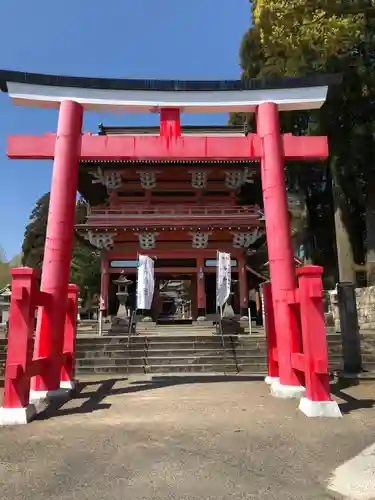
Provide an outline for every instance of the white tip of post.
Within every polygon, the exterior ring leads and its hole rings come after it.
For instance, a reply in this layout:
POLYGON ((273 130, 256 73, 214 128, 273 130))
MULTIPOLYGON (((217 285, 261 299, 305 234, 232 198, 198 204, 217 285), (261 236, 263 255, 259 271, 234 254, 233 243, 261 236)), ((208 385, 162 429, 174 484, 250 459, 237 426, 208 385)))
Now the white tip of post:
POLYGON ((327 401, 319 402, 310 400, 303 396, 300 401, 299 406, 299 410, 303 413, 308 417, 320 417, 337 418, 341 418, 342 414, 338 404, 336 401, 327 401))
POLYGON ((267 385, 271 385, 277 382, 279 382, 279 378, 278 377, 266 376, 264 380, 267 385))
POLYGON ((39 402, 51 400, 65 397, 69 395, 70 389, 60 387, 59 389, 50 391, 38 391, 32 390, 30 391, 29 400, 31 402, 39 402))
POLYGON ((0 426, 21 425, 26 424, 30 422, 34 418, 36 414, 36 408, 33 404, 29 404, 26 408, 8 408, 0 407, 0 426))
POLYGON ((281 384, 279 380, 277 380, 271 384, 271 395, 278 398, 287 399, 298 399, 302 398, 305 394, 305 388, 302 386, 290 386, 281 384))
POLYGON ((70 380, 72 381, 61 381, 60 384, 60 389, 71 391, 75 390, 78 384, 78 381, 74 380, 70 380))

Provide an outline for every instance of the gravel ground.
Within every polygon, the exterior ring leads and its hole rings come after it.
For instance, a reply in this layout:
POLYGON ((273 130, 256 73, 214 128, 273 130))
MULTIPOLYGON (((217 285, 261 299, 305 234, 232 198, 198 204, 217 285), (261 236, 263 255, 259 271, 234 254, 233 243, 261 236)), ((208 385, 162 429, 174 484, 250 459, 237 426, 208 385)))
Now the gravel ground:
POLYGON ((344 413, 344 419, 308 419, 297 410, 297 402, 273 399, 268 393, 268 387, 262 382, 246 377, 181 376, 177 377, 136 376, 124 379, 85 377, 75 398, 41 413, 38 419, 26 426, 0 428, 0 499, 103 500, 124 498, 128 500, 159 499, 263 499, 320 499, 342 498, 327 490, 328 481, 335 469, 375 441, 375 413, 374 409, 375 385, 368 383, 341 390, 333 386, 344 413))

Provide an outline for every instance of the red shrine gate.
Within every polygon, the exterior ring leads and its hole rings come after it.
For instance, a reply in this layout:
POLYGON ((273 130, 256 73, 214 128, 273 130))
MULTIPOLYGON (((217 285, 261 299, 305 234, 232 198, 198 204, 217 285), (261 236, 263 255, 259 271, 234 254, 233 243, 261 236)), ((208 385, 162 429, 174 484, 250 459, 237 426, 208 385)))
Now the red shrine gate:
MULTIPOLYGON (((14 276, 5 389, 2 416, 3 423, 27 421, 28 391, 31 376, 35 376, 32 384, 34 397, 44 397, 61 387, 61 368, 72 376, 73 344, 65 351, 64 337, 68 339, 66 323, 69 274, 72 246, 79 160, 104 160, 156 159, 166 160, 249 159, 260 160, 273 304, 268 304, 272 325, 269 330, 276 346, 270 355, 279 372, 270 374, 274 377, 272 389, 273 394, 280 397, 300 397, 305 391, 302 385, 306 385, 306 397, 301 400, 300 409, 310 416, 339 416, 338 406, 330 399, 326 342, 322 302, 321 268, 312 266, 299 271, 299 286, 297 282, 292 251, 284 170, 284 160, 322 159, 328 156, 327 137, 298 137, 280 133, 279 110, 319 108, 324 102, 328 87, 335 79, 320 75, 309 80, 291 79, 269 82, 258 81, 240 82, 158 82, 55 77, 4 71, 0 76, 2 87, 17 104, 60 108, 57 133, 40 136, 10 136, 8 142, 8 157, 20 159, 54 159, 47 233, 40 291, 35 295, 29 271, 16 270, 14 276), (128 136, 95 136, 82 132, 83 110, 117 108, 122 110, 160 112, 160 135, 156 137, 128 136), (189 112, 245 111, 256 113, 257 133, 241 137, 189 137, 181 135, 180 111, 189 112), (31 337, 30 308, 40 305, 33 359, 30 353, 31 337), (17 347, 14 342, 15 329, 22 327, 23 341, 17 347), (311 332, 311 320, 316 331, 311 332)), ((63 388, 70 384, 65 378, 63 388)))
MULTIPOLYGON (((245 184, 254 182, 254 176, 258 174, 259 164, 251 159, 239 162, 212 160, 189 161, 185 160, 128 160, 103 163, 86 159, 80 163, 80 170, 83 174, 78 188, 90 206, 85 223, 75 226, 93 245, 101 250, 102 269, 100 306, 102 315, 113 315, 117 310, 114 281, 121 271, 133 282, 129 287, 130 298, 129 303, 134 305, 135 284, 139 253, 150 255, 155 259, 155 290, 151 310, 142 312, 143 316, 156 322, 173 323, 182 319, 185 324, 193 321, 216 320, 216 251, 230 252, 232 259, 233 284, 231 301, 234 311, 248 325, 248 292, 246 252, 251 252, 250 247, 261 238, 263 242, 265 234, 263 211, 256 205, 238 205, 238 191, 245 184), (173 286, 172 293, 165 292, 167 283, 173 286)), ((210 127, 190 126, 181 128, 181 136, 224 135, 243 136, 243 129, 224 126, 210 127)), ((160 134, 159 127, 106 127, 100 125, 99 135, 155 136, 160 134)))

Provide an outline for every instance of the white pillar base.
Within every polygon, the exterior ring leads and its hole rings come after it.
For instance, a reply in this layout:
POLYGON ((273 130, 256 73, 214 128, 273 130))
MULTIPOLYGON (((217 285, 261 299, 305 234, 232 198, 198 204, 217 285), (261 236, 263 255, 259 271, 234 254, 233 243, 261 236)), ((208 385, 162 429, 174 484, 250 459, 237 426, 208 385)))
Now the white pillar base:
POLYGON ((299 399, 305 395, 305 388, 301 386, 294 386, 282 385, 278 379, 276 382, 272 383, 271 388, 271 395, 278 398, 285 399, 299 399))
POLYGON ((8 408, 0 407, 0 425, 2 426, 17 425, 21 425, 29 423, 35 416, 37 412, 36 413, 36 408, 33 404, 29 404, 26 408, 8 408))
POLYGON ((271 385, 276 383, 279 382, 279 377, 266 376, 264 380, 267 385, 271 385))
POLYGON ((200 316, 197 318, 197 322, 202 322, 206 321, 206 317, 200 316))
POLYGON ((79 382, 76 380, 73 380, 69 381, 61 381, 60 384, 60 389, 64 389, 70 391, 74 391, 77 387, 79 382))
POLYGON ((326 401, 322 402, 312 401, 306 398, 307 397, 302 397, 299 404, 299 410, 303 413, 308 417, 320 417, 337 418, 341 418, 342 414, 338 404, 336 401, 326 401))
POLYGON ((65 388, 59 388, 59 389, 51 391, 38 391, 32 390, 30 391, 29 400, 31 403, 36 402, 51 400, 59 398, 65 397, 69 394, 70 390, 65 388))

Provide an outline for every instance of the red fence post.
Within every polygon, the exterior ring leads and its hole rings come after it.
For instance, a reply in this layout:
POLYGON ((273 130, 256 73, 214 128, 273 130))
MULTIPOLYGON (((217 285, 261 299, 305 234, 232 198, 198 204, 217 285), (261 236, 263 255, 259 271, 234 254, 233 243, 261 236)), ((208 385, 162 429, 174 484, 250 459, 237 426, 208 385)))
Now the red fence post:
POLYGON ((322 276, 323 268, 319 266, 306 266, 297 270, 297 275, 299 279, 299 290, 298 294, 300 306, 303 347, 303 353, 300 357, 302 362, 305 375, 306 395, 300 401, 299 409, 306 415, 310 417, 324 416, 329 417, 342 417, 341 412, 337 403, 331 399, 326 332, 324 318, 322 276))
POLYGON ((35 414, 35 407, 29 404, 30 384, 30 376, 28 372, 32 361, 32 352, 35 306, 35 299, 37 272, 29 267, 12 269, 12 290, 9 321, 8 340, 3 406, 0 410, 0 425, 25 424, 32 419, 35 414))
POLYGON ((272 297, 272 291, 271 282, 261 284, 262 295, 263 299, 265 328, 267 343, 268 372, 268 374, 264 381, 268 384, 272 384, 279 379, 279 372, 277 360, 277 346, 275 324, 272 297))
POLYGON ((68 296, 64 335, 63 362, 61 373, 61 378, 60 387, 64 389, 75 389, 75 384, 74 376, 75 374, 75 347, 76 331, 78 308, 78 301, 79 287, 73 284, 69 284, 68 291, 68 296))

